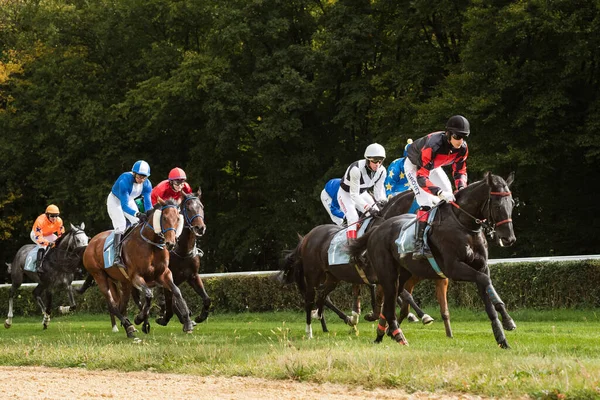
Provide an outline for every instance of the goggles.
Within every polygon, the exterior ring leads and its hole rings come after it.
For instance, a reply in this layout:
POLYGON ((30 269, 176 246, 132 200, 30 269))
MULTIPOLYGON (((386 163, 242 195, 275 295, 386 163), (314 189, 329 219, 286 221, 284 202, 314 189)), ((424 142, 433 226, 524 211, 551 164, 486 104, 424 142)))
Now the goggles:
POLYGON ((455 133, 452 133, 451 136, 453 139, 458 140, 464 140, 465 138, 465 136, 455 133))
POLYGON ((59 217, 59 214, 48 214, 48 217, 51 218, 55 218, 59 217))
POLYGON ((147 179, 148 177, 144 175, 139 174, 135 174, 135 178, 138 178, 142 180, 143 181, 147 179))
POLYGON ((174 185, 180 186, 184 184, 185 182, 185 180, 181 179, 177 180, 171 180, 171 183, 174 185))
POLYGON ((381 164, 383 162, 384 158, 380 157, 374 157, 370 158, 367 158, 368 161, 375 164, 381 164))

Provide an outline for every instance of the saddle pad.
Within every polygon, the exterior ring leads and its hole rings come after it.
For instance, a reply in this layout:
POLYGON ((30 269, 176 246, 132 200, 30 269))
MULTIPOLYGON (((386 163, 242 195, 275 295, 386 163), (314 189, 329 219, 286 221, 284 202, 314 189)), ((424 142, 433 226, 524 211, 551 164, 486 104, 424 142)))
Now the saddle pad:
POLYGON ((416 200, 414 200, 408 212, 410 214, 416 214, 416 213, 420 206, 419 205, 416 200))
MULTIPOLYGON (((416 234, 417 222, 414 223, 406 224, 404 228, 401 231, 398 237, 395 242, 397 245, 399 254, 403 255, 414 251, 415 238, 416 234)), ((428 224, 425 229, 424 236, 424 245, 429 247, 428 242, 428 235, 434 218, 437 212, 437 207, 431 210, 428 216, 428 224)), ((413 218, 416 219, 416 216, 413 218)))
POLYGON ((36 267, 37 252, 40 247, 36 246, 29 252, 25 260, 24 269, 26 271, 33 272, 37 272, 36 267))
POLYGON ((104 267, 107 268, 113 267, 112 266, 114 262, 114 255, 115 257, 113 243, 114 235, 114 231, 111 231, 111 232, 107 237, 105 240, 103 250, 104 267))
MULTIPOLYGON (((328 261, 329 265, 333 265, 348 264, 350 260, 350 255, 348 254, 346 233, 348 229, 343 229, 334 235, 328 250, 328 261)), ((363 236, 368 226, 372 219, 372 217, 368 217, 363 223, 357 233, 357 238, 363 236)))

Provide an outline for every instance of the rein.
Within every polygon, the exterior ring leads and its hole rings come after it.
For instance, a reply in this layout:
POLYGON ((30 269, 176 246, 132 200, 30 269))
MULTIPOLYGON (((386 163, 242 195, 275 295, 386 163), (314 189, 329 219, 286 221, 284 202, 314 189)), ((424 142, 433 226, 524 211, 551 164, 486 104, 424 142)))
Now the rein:
MULTIPOLYGON (((457 209, 469 217, 474 220, 474 222, 480 226, 480 228, 476 230, 470 230, 471 232, 476 233, 480 232, 482 226, 488 236, 494 235, 496 227, 509 222, 513 222, 511 218, 503 220, 497 223, 491 223, 491 224, 487 222, 488 219, 493 221, 493 217, 489 205, 491 196, 498 196, 503 197, 510 196, 512 192, 490 192, 490 196, 486 202, 484 203, 484 207, 488 207, 488 218, 482 220, 472 215, 468 212, 463 209, 454 201, 448 202, 457 209)), ((462 225, 454 213, 451 214, 456 218, 457 222, 463 226, 463 228, 468 229, 462 225)))
MULTIPOLYGON (((195 196, 191 196, 186 198, 185 199, 182 203, 182 213, 184 217, 185 223, 186 223, 185 228, 190 229, 192 229, 192 224, 194 220, 194 219, 199 218, 203 220, 204 222, 204 218, 200 213, 196 214, 190 218, 188 215, 187 209, 185 206, 186 203, 191 200, 197 199, 199 198, 195 196)), ((200 206, 203 210, 204 207, 200 201, 200 206)))
MULTIPOLYGON (((144 222, 144 224, 140 230, 140 236, 143 240, 152 245, 162 250, 164 249, 166 244, 165 242, 165 238, 164 234, 170 230, 177 231, 174 227, 167 228, 163 228, 162 223, 162 215, 160 221, 161 228, 161 232, 157 233, 153 226, 147 221, 144 222), (147 238, 143 233, 144 229, 148 227, 160 238, 161 242, 155 242, 147 238)), ((169 204, 164 206, 160 208, 161 213, 166 208, 179 208, 175 205, 169 204)))

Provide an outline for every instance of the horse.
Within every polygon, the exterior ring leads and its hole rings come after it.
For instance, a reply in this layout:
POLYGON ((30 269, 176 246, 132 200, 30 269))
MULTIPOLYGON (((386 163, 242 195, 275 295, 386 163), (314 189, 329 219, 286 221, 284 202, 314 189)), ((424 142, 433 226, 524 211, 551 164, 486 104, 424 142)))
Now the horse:
POLYGON ((56 240, 55 245, 47 251, 42 261, 43 267, 43 273, 28 271, 24 269, 27 255, 38 246, 34 244, 24 245, 18 250, 12 262, 7 264, 12 283, 9 293, 9 301, 8 316, 3 325, 8 329, 12 326, 13 310, 13 300, 24 279, 24 275, 38 284, 32 293, 43 314, 43 329, 47 329, 49 324, 52 306, 52 297, 53 291, 62 286, 66 286, 69 302, 69 306, 60 307, 61 312, 74 311, 76 307, 71 284, 75 276, 83 250, 88 243, 89 238, 84 231, 86 225, 82 222, 80 226, 70 224, 70 230, 56 240))
POLYGON ((122 258, 126 267, 125 270, 115 267, 105 268, 103 254, 105 240, 112 231, 105 231, 92 238, 83 255, 83 265, 94 279, 107 302, 109 312, 119 319, 126 332, 128 338, 135 338, 136 328, 126 316, 127 304, 133 288, 140 290, 144 296, 145 301, 140 305, 140 311, 134 319, 135 325, 142 324, 142 331, 147 334, 151 330, 148 320, 152 297, 151 287, 158 285, 168 288, 173 294, 175 305, 183 318, 183 331, 189 334, 193 329, 187 305, 174 281, 169 266, 169 251, 175 248, 177 237, 183 228, 183 217, 179 213, 178 204, 171 200, 165 201, 159 198, 155 208, 148 212, 148 221, 134 225, 122 241, 122 258))
POLYGON ((435 219, 428 235, 428 241, 438 270, 433 268, 428 260, 412 260, 412 253, 399 254, 396 242, 403 228, 407 228, 415 222, 415 216, 406 214, 390 218, 354 242, 349 246, 350 254, 355 257, 367 251, 369 270, 364 272, 382 286, 384 294, 383 313, 380 319, 375 342, 380 343, 386 331, 390 336, 400 344, 408 344, 395 316, 395 300, 398 292, 413 275, 431 279, 448 278, 459 281, 475 282, 491 323, 496 343, 502 348, 509 348, 503 329, 508 330, 516 329, 516 325, 508 313, 504 304, 494 288, 489 273, 487 243, 484 232, 486 230, 493 234, 500 246, 511 246, 516 240, 511 219, 514 202, 509 188, 515 178, 512 172, 506 180, 501 177, 488 172, 481 181, 476 182, 456 193, 456 200, 449 203, 439 203, 435 219), (499 320, 498 312, 502 317, 502 324, 499 320))
MULTIPOLYGON (((196 247, 196 238, 203 236, 206 230, 206 226, 204 220, 204 207, 200 199, 201 195, 200 189, 196 194, 185 195, 180 204, 180 212, 184 218, 184 229, 177 241, 176 247, 170 252, 169 267, 173 275, 174 282, 178 286, 186 281, 203 300, 203 307, 201 312, 194 321, 196 323, 203 323, 207 318, 211 304, 211 300, 206 291, 201 278, 199 274, 200 266, 201 251, 196 247)), ((165 327, 173 316, 172 296, 168 289, 163 288, 165 303, 161 305, 160 315, 154 322, 165 327)))
MULTIPOLYGON (((312 338, 312 331, 311 322, 313 314, 312 308, 315 302, 316 288, 320 288, 319 299, 323 299, 324 304, 338 315, 348 326, 356 327, 360 310, 360 302, 356 300, 360 285, 374 283, 362 274, 363 257, 355 257, 356 265, 352 263, 330 266, 328 262, 328 248, 335 234, 340 231, 340 227, 332 224, 315 226, 305 237, 299 237, 299 243, 294 250, 286 252, 282 260, 281 272, 278 276, 279 281, 284 284, 296 283, 305 300, 306 322, 306 331, 307 337, 312 338), (346 315, 332 303, 328 295, 341 281, 351 282, 354 286, 355 301, 352 317, 346 315)), ((367 230, 371 230, 385 219, 408 211, 414 199, 412 192, 405 192, 395 196, 382 208, 379 216, 372 221, 367 230)), ((413 307, 418 308, 409 292, 401 291, 401 297, 410 302, 413 307)), ((316 312, 316 318, 320 319, 322 328, 324 332, 328 331, 321 309, 316 312)), ((381 308, 376 305, 375 296, 372 295, 373 309, 381 308)))

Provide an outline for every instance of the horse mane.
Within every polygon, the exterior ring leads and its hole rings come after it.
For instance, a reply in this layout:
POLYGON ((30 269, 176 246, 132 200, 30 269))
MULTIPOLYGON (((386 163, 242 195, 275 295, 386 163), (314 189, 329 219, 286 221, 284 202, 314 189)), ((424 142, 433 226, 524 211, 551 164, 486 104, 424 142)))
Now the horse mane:
POLYGON ((163 208, 161 207, 170 206, 168 205, 173 206, 179 207, 179 203, 173 199, 167 199, 169 200, 164 200, 164 205, 159 204, 158 202, 154 205, 153 210, 157 210, 163 208))

